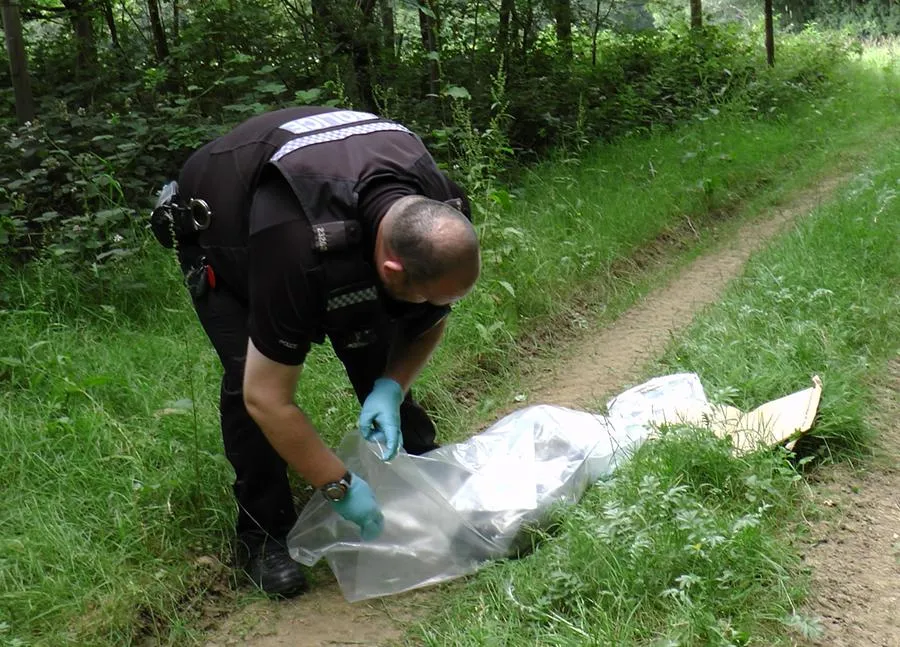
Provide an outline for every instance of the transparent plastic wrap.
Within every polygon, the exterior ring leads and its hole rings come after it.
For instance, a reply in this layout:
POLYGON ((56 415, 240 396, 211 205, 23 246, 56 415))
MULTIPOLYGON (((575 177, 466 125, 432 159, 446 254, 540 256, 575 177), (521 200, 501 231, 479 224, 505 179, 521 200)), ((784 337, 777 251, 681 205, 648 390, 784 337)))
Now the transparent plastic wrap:
POLYGON ((402 592, 469 574, 487 561, 516 554, 521 548, 523 523, 540 525, 550 507, 557 502, 576 502, 591 483, 611 472, 652 433, 653 425, 687 402, 707 403, 698 378, 691 373, 657 378, 610 400, 608 417, 549 405, 530 406, 511 414, 465 442, 444 446, 423 456, 400 455, 388 464, 380 460, 381 449, 364 441, 356 431, 347 435, 338 452, 351 470, 363 476, 373 488, 385 514, 384 532, 376 541, 362 541, 357 527, 336 514, 318 492, 306 506, 288 538, 292 558, 308 566, 326 558, 345 596, 350 602, 402 592))

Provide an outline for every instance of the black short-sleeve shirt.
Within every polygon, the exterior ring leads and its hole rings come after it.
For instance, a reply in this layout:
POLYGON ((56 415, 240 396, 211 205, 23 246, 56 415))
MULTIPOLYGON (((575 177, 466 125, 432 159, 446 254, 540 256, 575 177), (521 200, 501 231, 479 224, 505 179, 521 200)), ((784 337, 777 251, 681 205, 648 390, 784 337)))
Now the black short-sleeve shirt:
MULTIPOLYGON (((249 276, 250 336, 257 349, 269 359, 287 365, 299 365, 303 363, 312 343, 324 342, 324 334, 321 328, 322 298, 314 282, 309 280, 309 273, 319 262, 312 245, 312 233, 308 222, 300 211, 300 205, 287 181, 276 173, 266 173, 257 186, 250 211, 249 276), (296 214, 295 218, 270 218, 273 213, 296 214), (260 228, 253 225, 262 221, 274 221, 278 223, 260 228)), ((360 251, 368 261, 372 258, 377 227, 390 205, 399 198, 417 192, 415 187, 395 178, 371 185, 360 198, 360 220, 363 226, 364 238, 360 251)), ((450 311, 450 307, 394 301, 382 293, 382 301, 389 316, 398 322, 399 331, 404 337, 412 339, 420 335, 444 318, 450 311)))

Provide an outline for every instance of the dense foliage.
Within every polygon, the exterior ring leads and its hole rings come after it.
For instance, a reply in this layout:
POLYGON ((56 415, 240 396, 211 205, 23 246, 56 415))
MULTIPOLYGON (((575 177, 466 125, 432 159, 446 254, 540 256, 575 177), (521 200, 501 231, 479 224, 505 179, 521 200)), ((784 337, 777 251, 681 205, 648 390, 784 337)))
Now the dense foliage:
POLYGON ((764 67, 761 33, 745 27, 715 2, 709 2, 710 17, 730 21, 687 30, 683 15, 673 17, 672 2, 635 3, 504 0, 498 4, 458 0, 399 1, 237 0, 22 0, 20 7, 37 116, 20 127, 15 124, 12 89, 0 92, 0 101, 9 107, 0 113, 0 238, 10 262, 45 256, 77 266, 100 268, 135 251, 148 240, 135 216, 144 214, 161 182, 173 176, 191 150, 248 116, 280 106, 323 103, 374 110, 407 124, 424 137, 437 156, 470 188, 480 187, 516 159, 524 162, 554 147, 569 147, 696 118, 735 101, 762 115, 816 89, 838 56, 834 42, 806 33, 801 47, 788 47, 775 74, 764 67))
POLYGON ((900 5, 890 0, 868 0, 847 2, 842 0, 786 0, 784 8, 785 21, 797 28, 814 21, 823 27, 834 29, 843 29, 854 35, 867 38, 875 38, 896 35, 900 30, 900 5))

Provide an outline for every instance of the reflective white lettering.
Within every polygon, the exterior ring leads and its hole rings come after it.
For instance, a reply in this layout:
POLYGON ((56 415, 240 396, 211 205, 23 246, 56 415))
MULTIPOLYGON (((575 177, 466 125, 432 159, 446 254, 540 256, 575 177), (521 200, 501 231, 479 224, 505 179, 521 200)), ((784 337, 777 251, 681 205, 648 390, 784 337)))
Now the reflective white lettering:
POLYGON ((355 111, 349 111, 343 110, 304 117, 282 124, 280 128, 289 132, 300 135, 311 133, 331 127, 355 123, 368 120, 378 119, 378 116, 371 113, 355 111))

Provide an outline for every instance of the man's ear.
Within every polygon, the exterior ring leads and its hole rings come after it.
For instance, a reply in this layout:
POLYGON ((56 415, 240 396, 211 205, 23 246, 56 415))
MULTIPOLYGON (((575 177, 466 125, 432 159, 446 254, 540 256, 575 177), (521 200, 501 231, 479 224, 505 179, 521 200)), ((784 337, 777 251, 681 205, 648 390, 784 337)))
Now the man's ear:
POLYGON ((383 261, 382 266, 383 272, 386 278, 391 281, 395 281, 401 278, 404 272, 404 268, 401 262, 395 259, 387 259, 383 261))

